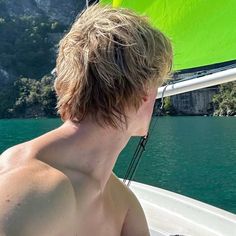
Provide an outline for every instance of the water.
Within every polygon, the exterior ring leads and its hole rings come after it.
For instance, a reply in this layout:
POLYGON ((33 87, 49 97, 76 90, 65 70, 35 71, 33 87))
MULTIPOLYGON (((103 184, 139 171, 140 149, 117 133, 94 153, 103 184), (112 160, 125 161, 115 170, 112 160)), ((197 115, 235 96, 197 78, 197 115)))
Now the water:
MULTIPOLYGON (((221 208, 236 214, 236 117, 162 117, 157 119, 157 124, 151 136, 139 168, 136 173, 135 180, 179 193, 221 208)), ((33 138, 50 130, 59 126, 62 122, 58 119, 29 119, 27 120, 19 119, 13 120, 0 120, 0 152, 13 145, 33 138)), ((131 158, 139 138, 133 138, 121 154, 115 167, 115 172, 119 177, 123 177, 128 164, 131 158)))

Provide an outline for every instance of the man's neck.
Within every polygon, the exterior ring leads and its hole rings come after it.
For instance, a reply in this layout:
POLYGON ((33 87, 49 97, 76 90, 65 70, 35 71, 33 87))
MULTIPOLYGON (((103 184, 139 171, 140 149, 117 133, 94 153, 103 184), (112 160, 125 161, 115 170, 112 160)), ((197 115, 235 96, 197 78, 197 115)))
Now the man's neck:
POLYGON ((118 156, 129 140, 130 136, 127 132, 110 128, 103 128, 91 121, 84 121, 78 124, 71 121, 67 121, 60 127, 53 132, 52 132, 49 143, 51 143, 47 149, 52 149, 58 151, 58 152, 51 161, 58 164, 63 167, 86 175, 89 178, 95 180, 98 185, 100 190, 103 191, 110 176, 118 156), (62 157, 60 159, 56 156, 62 157))

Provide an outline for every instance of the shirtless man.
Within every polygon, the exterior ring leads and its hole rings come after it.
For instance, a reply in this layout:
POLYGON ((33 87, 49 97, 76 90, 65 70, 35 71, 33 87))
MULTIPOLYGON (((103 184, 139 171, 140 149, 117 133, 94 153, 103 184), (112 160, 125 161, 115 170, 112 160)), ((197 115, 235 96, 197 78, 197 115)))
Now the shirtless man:
POLYGON ((0 236, 139 236, 148 236, 149 232, 144 213, 136 197, 112 172, 115 163, 120 152, 126 145, 131 136, 142 136, 147 134, 149 124, 158 86, 160 86, 170 69, 172 61, 172 52, 170 43, 164 35, 150 26, 146 19, 124 9, 115 9, 96 5, 87 9, 76 21, 70 30, 60 42, 56 68, 57 74, 55 85, 58 100, 57 109, 64 123, 58 128, 32 140, 15 146, 5 151, 0 157, 0 236))

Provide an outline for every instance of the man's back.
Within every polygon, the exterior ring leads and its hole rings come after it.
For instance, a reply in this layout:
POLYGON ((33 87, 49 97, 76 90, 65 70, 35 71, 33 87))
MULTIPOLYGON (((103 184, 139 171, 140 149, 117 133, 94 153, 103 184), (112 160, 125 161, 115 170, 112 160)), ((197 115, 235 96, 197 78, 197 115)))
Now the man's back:
MULTIPOLYGON (((0 161, 0 229, 1 235, 11 236, 44 235, 70 235, 71 228, 73 225, 75 204, 76 205, 73 193, 73 189, 68 179, 60 172, 37 160, 30 161, 21 165, 17 164, 16 165, 4 159, 14 157, 8 154, 10 156, 2 155, 0 161)), ((20 155, 18 161, 23 158, 20 155)), ((13 147, 13 152, 15 151, 13 147)))
MULTIPOLYGON (((0 231, 0 235, 13 236, 49 235, 52 236, 76 235, 80 236, 102 236, 106 235, 111 236, 127 235, 127 229, 126 218, 133 205, 137 204, 137 201, 133 194, 112 174, 108 181, 104 192, 99 192, 97 188, 96 183, 79 173, 67 172, 65 174, 51 166, 37 159, 27 152, 27 145, 30 150, 30 143, 25 143, 12 148, 1 156, 0 161, 0 231)), ((137 230, 140 224, 138 225, 139 216, 135 215, 138 221, 131 224, 137 223, 137 230)), ((139 230, 143 236, 148 234, 139 230)), ((141 226, 146 222, 141 222, 141 226)))

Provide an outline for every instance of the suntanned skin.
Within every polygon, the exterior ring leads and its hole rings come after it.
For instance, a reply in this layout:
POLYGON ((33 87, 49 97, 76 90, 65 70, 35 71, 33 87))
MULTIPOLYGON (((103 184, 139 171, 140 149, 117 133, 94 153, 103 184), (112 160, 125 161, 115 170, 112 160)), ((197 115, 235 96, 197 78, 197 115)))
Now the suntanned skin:
POLYGON ((10 148, 1 155, 0 162, 0 236, 102 236, 148 236, 149 232, 143 211, 136 197, 112 172, 115 163, 119 154, 132 135, 143 135, 147 133, 157 89, 155 88, 149 92, 148 96, 143 98, 143 104, 137 112, 129 112, 129 122, 128 129, 122 131, 111 128, 103 128, 91 121, 88 117, 79 124, 68 120, 60 127, 37 138, 10 148))

